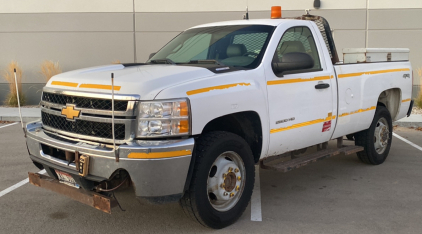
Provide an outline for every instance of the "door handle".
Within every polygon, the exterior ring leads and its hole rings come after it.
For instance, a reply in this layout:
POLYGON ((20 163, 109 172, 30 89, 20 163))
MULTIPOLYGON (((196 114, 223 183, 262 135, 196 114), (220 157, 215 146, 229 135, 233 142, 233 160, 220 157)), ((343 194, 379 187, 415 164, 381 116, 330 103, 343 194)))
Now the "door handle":
POLYGON ((315 84, 315 89, 325 89, 330 87, 330 85, 326 83, 321 83, 316 85, 315 84))

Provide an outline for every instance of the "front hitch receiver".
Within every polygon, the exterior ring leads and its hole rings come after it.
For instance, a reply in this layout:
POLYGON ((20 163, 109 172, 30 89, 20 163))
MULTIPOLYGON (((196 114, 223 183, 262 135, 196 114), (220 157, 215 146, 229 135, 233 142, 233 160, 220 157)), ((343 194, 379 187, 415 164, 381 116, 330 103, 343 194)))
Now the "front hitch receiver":
POLYGON ((82 154, 79 158, 78 162, 79 168, 78 166, 79 175, 83 177, 86 177, 88 175, 89 161, 89 156, 83 155, 82 154))
POLYGON ((111 208, 117 205, 116 199, 95 192, 74 188, 67 185, 61 183, 57 180, 47 176, 41 174, 28 172, 29 182, 34 185, 66 196, 72 199, 95 208, 106 213, 111 214, 111 208))

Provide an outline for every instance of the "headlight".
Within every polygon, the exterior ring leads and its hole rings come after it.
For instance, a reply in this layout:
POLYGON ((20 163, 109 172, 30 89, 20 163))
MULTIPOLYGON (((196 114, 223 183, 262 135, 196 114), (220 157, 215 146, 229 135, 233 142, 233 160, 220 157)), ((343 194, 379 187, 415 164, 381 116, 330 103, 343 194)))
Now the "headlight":
POLYGON ((139 105, 138 126, 137 137, 150 137, 169 136, 188 135, 190 128, 188 99, 178 99, 176 100, 162 101, 140 102, 139 105))

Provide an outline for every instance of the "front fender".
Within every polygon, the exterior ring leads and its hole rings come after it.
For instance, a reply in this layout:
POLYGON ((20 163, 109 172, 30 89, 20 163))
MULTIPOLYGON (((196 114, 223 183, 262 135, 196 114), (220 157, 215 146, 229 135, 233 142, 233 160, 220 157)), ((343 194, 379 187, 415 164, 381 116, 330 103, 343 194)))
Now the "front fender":
POLYGON ((201 134, 205 126, 211 121, 216 118, 234 113, 246 111, 252 111, 257 112, 261 120, 263 136, 263 150, 261 154, 265 156, 269 139, 268 110, 265 77, 263 68, 261 66, 253 70, 245 70, 219 74, 215 76, 191 81, 184 83, 165 89, 157 95, 156 100, 185 97, 189 98, 191 106, 191 128, 193 136, 201 134))

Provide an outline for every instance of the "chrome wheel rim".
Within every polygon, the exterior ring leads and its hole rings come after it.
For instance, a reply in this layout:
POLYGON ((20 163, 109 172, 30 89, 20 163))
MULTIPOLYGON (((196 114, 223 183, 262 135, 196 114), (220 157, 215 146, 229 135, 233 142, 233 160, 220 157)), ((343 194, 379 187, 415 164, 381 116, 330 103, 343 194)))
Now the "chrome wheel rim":
POLYGON ((246 178, 245 175, 245 167, 242 158, 236 153, 232 151, 227 151, 218 156, 211 167, 208 174, 207 187, 208 199, 213 208, 221 212, 227 211, 233 208, 237 203, 242 195, 244 188, 246 178))
POLYGON ((375 149, 378 154, 382 154, 386 149, 390 138, 390 131, 388 123, 386 119, 384 118, 380 118, 377 123, 375 128, 374 135, 374 145, 375 149))

